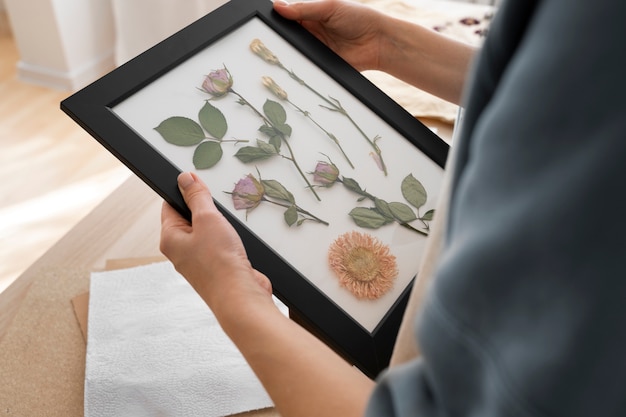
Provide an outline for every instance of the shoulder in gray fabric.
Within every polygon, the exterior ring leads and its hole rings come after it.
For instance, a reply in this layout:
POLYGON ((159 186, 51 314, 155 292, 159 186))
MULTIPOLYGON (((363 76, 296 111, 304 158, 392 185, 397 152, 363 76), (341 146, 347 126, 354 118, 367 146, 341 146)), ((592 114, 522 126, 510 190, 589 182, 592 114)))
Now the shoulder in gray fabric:
POLYGON ((369 415, 425 416, 444 415, 467 416, 626 416, 626 264, 621 260, 626 250, 626 199, 621 195, 626 177, 626 50, 615 43, 626 38, 626 3, 608 0, 571 2, 567 0, 522 1, 503 2, 474 69, 475 78, 468 96, 463 130, 456 146, 460 147, 445 244, 435 282, 420 323, 419 341, 424 358, 383 376, 371 401, 369 415))

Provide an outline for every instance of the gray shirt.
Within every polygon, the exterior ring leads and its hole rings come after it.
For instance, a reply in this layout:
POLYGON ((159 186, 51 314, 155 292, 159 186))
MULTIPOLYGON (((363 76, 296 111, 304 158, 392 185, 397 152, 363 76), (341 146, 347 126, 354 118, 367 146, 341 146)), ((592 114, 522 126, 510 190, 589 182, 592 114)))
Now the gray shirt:
POLYGON ((434 282, 418 322, 418 339, 423 357, 383 374, 369 404, 368 416, 564 416, 626 416, 626 45, 626 2, 619 0, 505 0, 491 25, 490 32, 477 59, 465 103, 464 125, 455 146, 457 153, 445 240, 434 282))

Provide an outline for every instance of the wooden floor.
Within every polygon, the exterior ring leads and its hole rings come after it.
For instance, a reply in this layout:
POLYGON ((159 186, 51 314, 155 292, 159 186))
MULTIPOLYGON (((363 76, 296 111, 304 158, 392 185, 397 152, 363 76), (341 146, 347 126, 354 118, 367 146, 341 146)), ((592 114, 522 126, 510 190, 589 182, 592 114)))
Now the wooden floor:
POLYGON ((24 83, 17 79, 16 68, 18 53, 12 37, 5 31, 0 33, 0 238, 0 292, 4 290, 10 283, 125 179, 131 174, 128 170, 64 114, 59 108, 59 102, 70 94, 24 83))

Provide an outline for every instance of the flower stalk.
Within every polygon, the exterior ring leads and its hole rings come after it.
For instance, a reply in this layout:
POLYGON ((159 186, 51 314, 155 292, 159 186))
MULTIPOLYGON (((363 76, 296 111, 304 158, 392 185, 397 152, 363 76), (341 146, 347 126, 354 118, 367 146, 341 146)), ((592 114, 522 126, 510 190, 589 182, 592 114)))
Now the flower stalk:
POLYGON ((358 202, 367 199, 374 203, 374 207, 357 207, 351 210, 349 214, 358 226, 376 229, 392 222, 396 222, 403 227, 427 237, 429 228, 428 221, 432 220, 435 210, 429 210, 424 216, 419 215, 419 210, 426 202, 426 192, 423 186, 412 175, 408 175, 403 181, 401 187, 402 193, 406 200, 417 209, 418 215, 406 204, 401 202, 388 202, 377 197, 366 191, 354 179, 341 176, 337 167, 329 159, 329 162, 319 161, 313 173, 314 180, 321 187, 328 188, 339 182, 347 189, 359 195, 358 202), (424 230, 417 229, 409 223, 415 220, 420 220, 424 226, 424 230))
POLYGON ((327 106, 322 105, 322 107, 340 114, 346 117, 366 141, 372 148, 374 153, 374 158, 386 177, 388 173, 387 168, 382 156, 382 152, 377 143, 381 136, 376 135, 372 140, 361 128, 341 104, 340 101, 330 96, 327 98, 307 83, 293 71, 284 66, 277 56, 272 53, 259 39, 254 39, 250 45, 250 49, 258 56, 268 63, 274 65, 287 72, 290 77, 313 93, 327 104, 327 106))
POLYGON ((235 210, 246 210, 246 218, 248 213, 257 207, 263 202, 266 202, 287 209, 284 213, 284 218, 289 227, 295 224, 299 226, 306 221, 313 221, 327 226, 330 224, 323 220, 296 204, 293 194, 286 189, 282 184, 275 180, 268 180, 258 179, 251 174, 249 174, 237 182, 232 192, 225 192, 231 195, 235 210))
MULTIPOLYGON (((318 201, 322 201, 319 196, 300 167, 296 159, 292 148, 287 139, 286 131, 291 132, 291 128, 284 123, 280 127, 269 117, 259 111, 247 100, 239 93, 233 89, 234 79, 228 70, 224 65, 224 68, 212 71, 206 76, 202 86, 202 90, 216 98, 222 97, 230 93, 236 95, 239 99, 238 103, 248 107, 258 116, 262 119, 264 124, 267 129, 261 128, 260 130, 271 135, 273 137, 278 137, 281 144, 285 144, 289 153, 289 157, 282 156, 293 163, 296 169, 311 191, 318 201)), ((269 156, 272 154, 265 154, 269 156)))
POLYGON ((318 201, 321 201, 321 199, 311 184, 299 165, 295 157, 293 150, 284 133, 270 120, 266 116, 260 112, 248 101, 240 94, 230 87, 229 91, 235 95, 240 99, 239 103, 248 107, 257 115, 261 118, 266 126, 273 128, 274 132, 281 138, 281 142, 286 145, 289 153, 289 156, 285 158, 293 163, 296 169, 307 185, 318 201))
POLYGON ((339 141, 335 135, 328 131, 315 120, 311 115, 309 111, 304 110, 290 100, 287 93, 269 76, 263 76, 262 79, 263 85, 274 94, 277 98, 286 101, 305 117, 307 118, 328 136, 337 146, 347 162, 351 166, 354 170, 354 166, 342 147, 339 141))

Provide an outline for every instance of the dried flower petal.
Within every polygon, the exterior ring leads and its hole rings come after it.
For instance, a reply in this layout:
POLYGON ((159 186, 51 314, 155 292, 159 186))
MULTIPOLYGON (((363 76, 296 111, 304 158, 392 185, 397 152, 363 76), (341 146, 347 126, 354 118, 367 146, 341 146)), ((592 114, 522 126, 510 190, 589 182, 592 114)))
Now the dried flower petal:
POLYGON ((238 181, 232 193, 233 204, 236 210, 240 210, 245 209, 249 211, 253 209, 259 205, 264 195, 264 187, 251 173, 238 181))
POLYGON ((381 157, 377 154, 373 152, 370 152, 369 154, 373 159, 381 171, 385 171, 381 157))
POLYGON ((348 289, 359 299, 377 299, 383 295, 392 288, 394 281, 398 274, 398 270, 395 256, 390 253, 389 247, 371 235, 353 231, 340 235, 331 245, 328 252, 329 263, 331 268, 339 278, 340 285, 348 289))
POLYGON ((288 99, 288 95, 271 77, 267 76, 263 76, 262 78, 262 82, 265 87, 269 90, 277 97, 282 100, 286 100, 288 99))
POLYGON ((215 70, 205 77, 205 79, 202 85, 203 90, 212 95, 216 97, 222 96, 228 93, 233 84, 233 80, 231 75, 227 69, 223 68, 224 69, 215 70))
POLYGON ((317 163, 314 173, 313 171, 314 178, 313 176, 313 181, 325 187, 329 187, 333 185, 337 180, 339 175, 339 170, 335 164, 325 162, 321 161, 317 163))
POLYGON ((263 44, 261 40, 255 38, 250 45, 250 49, 257 55, 267 62, 273 65, 277 65, 280 64, 279 59, 263 44))

